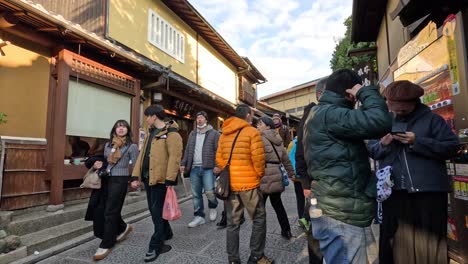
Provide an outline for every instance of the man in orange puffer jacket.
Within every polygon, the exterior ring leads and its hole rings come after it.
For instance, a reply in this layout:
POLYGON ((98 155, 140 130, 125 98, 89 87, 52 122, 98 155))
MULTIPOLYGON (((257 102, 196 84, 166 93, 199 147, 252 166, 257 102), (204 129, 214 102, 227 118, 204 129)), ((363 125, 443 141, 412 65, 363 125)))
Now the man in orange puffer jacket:
POLYGON ((260 183, 260 178, 264 175, 265 163, 263 144, 260 133, 251 125, 253 117, 252 109, 246 105, 239 105, 236 109, 235 116, 228 119, 224 123, 222 129, 222 134, 219 139, 216 157, 217 164, 221 169, 225 167, 229 159, 234 139, 237 133, 241 130, 234 147, 230 165, 230 182, 231 192, 227 202, 227 252, 230 263, 240 263, 239 250, 239 229, 242 216, 245 208, 253 222, 251 242, 250 244, 251 254, 248 263, 272 263, 272 261, 264 255, 265 242, 266 236, 266 213, 262 195, 259 189, 260 183))

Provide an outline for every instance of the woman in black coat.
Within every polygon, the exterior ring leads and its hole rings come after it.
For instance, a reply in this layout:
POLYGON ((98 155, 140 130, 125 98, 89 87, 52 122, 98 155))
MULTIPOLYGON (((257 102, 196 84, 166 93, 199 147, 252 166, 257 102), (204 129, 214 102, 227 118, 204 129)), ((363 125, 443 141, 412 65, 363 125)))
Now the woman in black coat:
POLYGON ((122 219, 121 213, 128 187, 129 178, 129 170, 132 163, 135 162, 138 156, 138 146, 132 142, 131 129, 127 121, 123 120, 118 120, 113 127, 110 133, 110 141, 104 145, 104 155, 90 157, 86 162, 86 166, 89 168, 93 167, 101 177, 101 188, 93 190, 88 205, 88 209, 84 220, 93 221, 93 227, 94 235, 102 240, 93 257, 96 261, 104 259, 109 254, 116 243, 123 241, 133 228, 122 219))
POLYGON ((421 103, 419 98, 424 94, 424 90, 419 86, 408 81, 396 81, 388 86, 384 92, 389 108, 395 115, 393 132, 376 141, 370 141, 368 147, 372 158, 379 161, 379 168, 392 167, 391 177, 394 183, 390 197, 382 203, 383 214, 380 235, 379 259, 380 263, 447 263, 447 193, 451 190, 445 161, 455 155, 459 144, 458 139, 442 117, 434 113, 425 105, 421 103))

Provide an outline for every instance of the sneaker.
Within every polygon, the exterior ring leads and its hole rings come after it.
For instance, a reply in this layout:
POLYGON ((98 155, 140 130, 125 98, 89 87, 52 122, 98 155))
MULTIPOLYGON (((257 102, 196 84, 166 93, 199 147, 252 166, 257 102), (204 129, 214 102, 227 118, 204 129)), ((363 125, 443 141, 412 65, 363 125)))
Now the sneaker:
POLYGON ((150 262, 155 260, 159 255, 160 254, 157 254, 155 250, 151 250, 153 251, 150 251, 146 253, 144 258, 144 262, 150 262))
POLYGON ((274 260, 265 256, 264 256, 256 262, 258 263, 256 264, 273 264, 274 262, 274 260))
POLYGON ((210 221, 215 221, 217 218, 217 210, 215 209, 210 209, 209 216, 210 221))
POLYGON ((205 224, 205 219, 203 217, 197 216, 188 224, 189 225, 187 226, 192 228, 200 225, 205 224))
POLYGON ((172 249, 172 247, 168 245, 162 245, 159 249, 159 250, 157 253, 156 250, 154 250, 148 251, 145 255, 144 262, 150 262, 156 260, 157 257, 161 254, 168 252, 172 249))
POLYGON ((171 230, 170 233, 166 234, 165 238, 162 240, 168 241, 166 240, 171 240, 173 237, 173 233, 171 230))
POLYGON ((274 263, 274 260, 263 255, 263 256, 259 258, 251 256, 250 256, 248 260, 248 264, 270 264, 274 263))
POLYGON ((105 258, 110 254, 111 250, 111 249, 98 248, 96 252, 93 257, 94 260, 97 261, 101 260, 105 258))
POLYGON ((127 224, 126 229, 121 234, 117 236, 116 240, 117 242, 121 242, 126 239, 127 235, 133 230, 133 227, 129 224, 127 224))

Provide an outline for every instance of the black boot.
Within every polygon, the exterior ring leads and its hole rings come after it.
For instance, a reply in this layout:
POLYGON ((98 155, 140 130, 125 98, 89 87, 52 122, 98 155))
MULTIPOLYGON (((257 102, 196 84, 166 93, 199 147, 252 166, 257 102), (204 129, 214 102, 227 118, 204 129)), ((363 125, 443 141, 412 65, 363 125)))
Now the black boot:
POLYGON ((286 239, 289 240, 293 237, 292 236, 291 231, 287 230, 288 231, 281 231, 281 236, 286 239))
POLYGON ((227 224, 226 213, 224 210, 222 213, 221 220, 216 224, 218 227, 218 229, 221 229, 226 228, 227 224))

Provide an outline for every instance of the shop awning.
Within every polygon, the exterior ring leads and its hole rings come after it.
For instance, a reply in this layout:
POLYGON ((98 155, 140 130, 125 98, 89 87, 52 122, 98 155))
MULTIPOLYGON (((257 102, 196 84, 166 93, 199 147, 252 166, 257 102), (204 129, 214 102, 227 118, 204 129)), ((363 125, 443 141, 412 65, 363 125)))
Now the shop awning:
POLYGON ((353 0, 352 24, 351 35, 351 40, 356 43, 361 42, 371 42, 376 40, 380 27, 381 22, 386 10, 387 0, 353 0))
POLYGON ((424 17, 429 15, 428 19, 434 22, 439 26, 443 24, 444 21, 449 14, 455 14, 459 11, 463 9, 468 7, 468 0, 400 0, 398 6, 392 11, 391 11, 390 15, 393 20, 399 17, 402 24, 405 27, 424 17))

